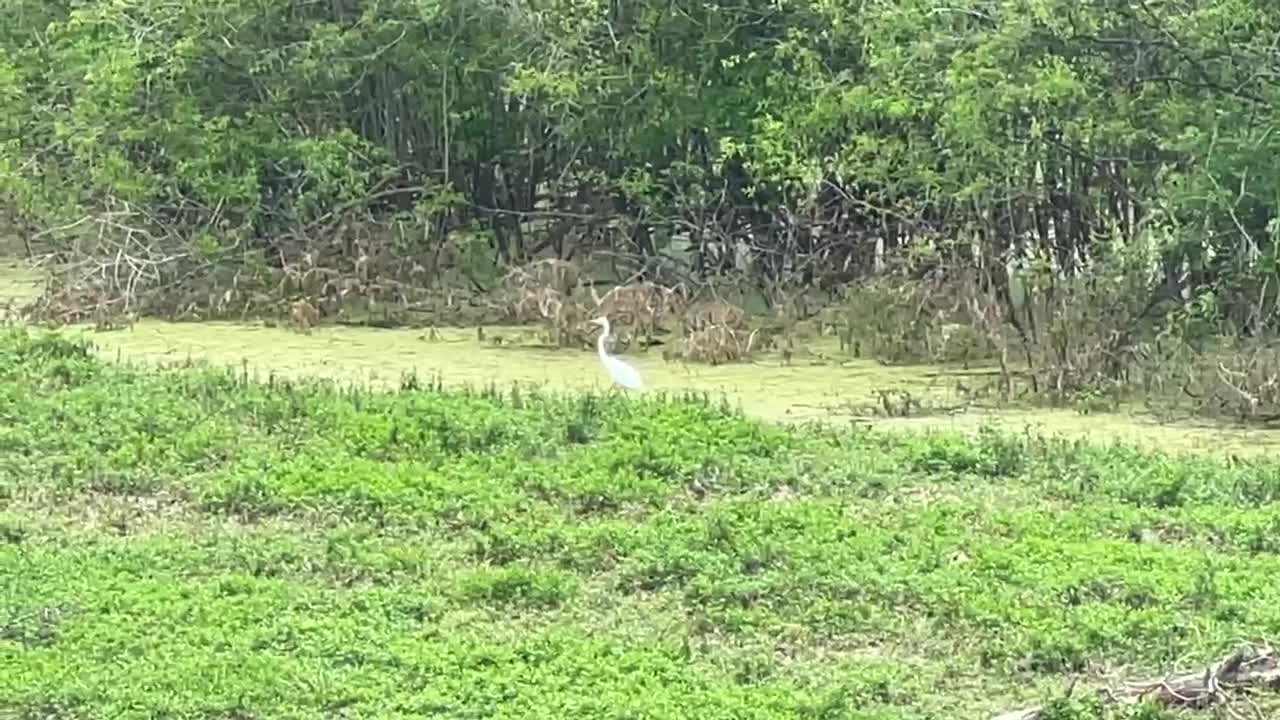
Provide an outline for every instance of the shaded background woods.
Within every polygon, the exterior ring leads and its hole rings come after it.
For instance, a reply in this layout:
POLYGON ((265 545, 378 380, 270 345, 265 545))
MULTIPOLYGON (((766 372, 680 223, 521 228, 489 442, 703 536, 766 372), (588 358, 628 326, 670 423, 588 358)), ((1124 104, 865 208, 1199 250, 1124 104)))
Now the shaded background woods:
MULTIPOLYGON (((508 3, 462 0, 153 2, 5 2, 0 39, 0 197, 7 220, 33 253, 53 260, 64 279, 53 305, 145 304, 144 289, 209 317, 321 287, 306 277, 343 278, 344 291, 453 285, 489 292, 509 267, 549 256, 585 263, 593 280, 749 288, 774 308, 810 300, 845 303, 844 332, 889 360, 934 353, 944 326, 964 325, 987 352, 1034 369, 1032 386, 1060 390, 1122 379, 1143 356, 1201 351, 1207 338, 1251 341, 1275 331, 1277 208, 1280 203, 1280 8, 1261 0, 1082 2, 1068 0, 974 1, 727 0, 719 3, 580 0, 508 3)), ((1272 378, 1253 358, 1223 370, 1272 378)))

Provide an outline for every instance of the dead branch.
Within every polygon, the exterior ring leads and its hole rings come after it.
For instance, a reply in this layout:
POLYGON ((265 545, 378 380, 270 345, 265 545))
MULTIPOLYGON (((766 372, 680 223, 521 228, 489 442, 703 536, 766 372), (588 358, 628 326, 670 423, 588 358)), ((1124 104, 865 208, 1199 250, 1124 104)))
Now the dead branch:
MULTIPOLYGON (((1182 673, 1137 683, 1127 683, 1123 690, 1101 689, 1098 694, 1108 703, 1126 705, 1149 701, 1167 707, 1201 708, 1213 705, 1228 705, 1238 698, 1248 698, 1242 693, 1260 690, 1280 692, 1280 652, 1269 644, 1243 646, 1220 662, 1201 671, 1182 673)), ((992 720, 1038 720, 1043 714, 1043 707, 1034 707, 1008 712, 997 716, 992 720)))

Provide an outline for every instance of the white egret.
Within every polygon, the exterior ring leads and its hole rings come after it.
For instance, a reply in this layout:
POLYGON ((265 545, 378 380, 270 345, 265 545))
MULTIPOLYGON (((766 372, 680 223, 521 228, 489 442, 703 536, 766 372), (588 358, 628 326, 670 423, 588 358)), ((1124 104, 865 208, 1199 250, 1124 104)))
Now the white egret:
POLYGON ((638 371, 618 358, 607 354, 605 347, 606 340, 610 333, 610 326, 607 317, 602 316, 591 321, 592 324, 599 325, 602 329, 597 342, 598 353, 601 361, 612 380, 619 385, 634 390, 642 389, 643 385, 638 371))

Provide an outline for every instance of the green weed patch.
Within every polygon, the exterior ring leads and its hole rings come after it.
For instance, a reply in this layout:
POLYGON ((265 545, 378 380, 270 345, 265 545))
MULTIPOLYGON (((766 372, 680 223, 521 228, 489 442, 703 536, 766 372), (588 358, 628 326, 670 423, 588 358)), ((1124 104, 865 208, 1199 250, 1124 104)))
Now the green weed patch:
POLYGON ((203 368, 141 370, 104 364, 73 341, 7 330, 0 351, 0 717, 978 718, 1049 700, 1045 718, 1162 718, 1149 707, 1115 712, 1064 694, 1069 681, 1159 673, 1177 664, 1213 661, 1240 642, 1280 632, 1280 466, 1270 461, 1229 462, 999 433, 915 436, 762 424, 702 400, 414 387, 390 394, 318 383, 250 382, 237 372, 203 368))

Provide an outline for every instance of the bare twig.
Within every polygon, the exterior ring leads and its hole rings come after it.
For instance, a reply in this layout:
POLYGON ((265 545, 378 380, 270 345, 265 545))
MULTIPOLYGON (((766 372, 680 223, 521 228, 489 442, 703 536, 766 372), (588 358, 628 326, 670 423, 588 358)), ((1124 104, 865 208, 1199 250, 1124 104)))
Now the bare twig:
MULTIPOLYGON (((1106 687, 1097 692, 1104 702, 1127 706, 1148 700, 1167 707, 1205 707, 1218 704, 1234 715, 1231 704, 1240 698, 1252 705, 1244 692, 1250 690, 1280 691, 1280 653, 1270 644, 1245 645, 1214 665, 1199 671, 1170 675, 1163 678, 1127 684, 1125 689, 1119 692, 1106 687)), ((992 720, 1037 720, 1042 717, 1044 708, 1039 706, 1012 711, 997 716, 992 720)))

